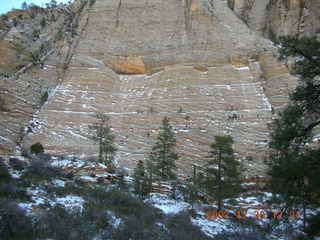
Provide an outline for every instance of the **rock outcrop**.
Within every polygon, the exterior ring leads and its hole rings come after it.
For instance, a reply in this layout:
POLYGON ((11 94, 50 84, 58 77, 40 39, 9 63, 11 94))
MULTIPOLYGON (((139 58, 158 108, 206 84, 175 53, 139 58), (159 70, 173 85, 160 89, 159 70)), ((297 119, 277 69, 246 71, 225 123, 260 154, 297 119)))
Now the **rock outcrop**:
POLYGON ((288 35, 313 36, 320 36, 320 2, 317 0, 228 0, 229 5, 240 18, 252 29, 264 36, 275 40, 280 36, 288 35))
MULTIPOLYGON (((81 18, 86 20, 86 24, 61 83, 50 96, 48 101, 34 117, 32 129, 22 142, 25 148, 36 142, 41 142, 49 153, 61 155, 71 155, 88 159, 96 157, 97 146, 87 138, 89 125, 95 121, 94 112, 104 112, 110 115, 119 151, 117 158, 119 164, 125 167, 132 168, 139 159, 145 159, 156 137, 163 116, 169 117, 177 135, 180 158, 178 162, 179 172, 183 174, 191 169, 192 164, 202 164, 205 160, 209 146, 215 135, 233 135, 235 142, 235 149, 249 175, 263 174, 264 168, 262 161, 265 155, 269 138, 268 123, 272 120, 273 112, 287 103, 288 93, 295 85, 295 80, 284 65, 276 60, 277 52, 270 41, 260 37, 246 26, 229 8, 224 0, 167 0, 138 1, 130 0, 97 0, 93 6, 82 13, 81 18)), ((50 69, 56 65, 47 63, 47 68, 50 69)))
POLYGON ((8 13, 2 18, 5 25, 0 33, 0 147, 0 154, 16 154, 17 146, 19 147, 24 136, 26 134, 36 127, 37 121, 33 121, 33 114, 38 111, 45 102, 57 85, 61 82, 64 77, 65 70, 68 65, 73 53, 73 50, 77 44, 77 40, 81 34, 81 30, 85 25, 85 15, 80 14, 87 9, 87 4, 78 2, 70 6, 61 6, 54 9, 43 9, 38 7, 34 7, 24 11, 16 11, 8 13))

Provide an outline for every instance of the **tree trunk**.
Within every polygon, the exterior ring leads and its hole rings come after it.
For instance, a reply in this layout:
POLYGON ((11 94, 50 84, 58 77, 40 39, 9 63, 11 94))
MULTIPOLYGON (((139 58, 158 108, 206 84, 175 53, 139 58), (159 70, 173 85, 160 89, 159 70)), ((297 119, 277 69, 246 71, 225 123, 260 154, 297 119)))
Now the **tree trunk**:
POLYGON ((222 203, 221 194, 222 196, 221 192, 222 190, 221 175, 221 153, 219 150, 218 157, 218 195, 217 193, 218 199, 218 209, 221 210, 222 208, 222 203))
POLYGON ((102 124, 100 124, 100 127, 98 135, 99 139, 99 162, 102 162, 102 143, 103 145, 102 140, 103 136, 102 135, 102 124))

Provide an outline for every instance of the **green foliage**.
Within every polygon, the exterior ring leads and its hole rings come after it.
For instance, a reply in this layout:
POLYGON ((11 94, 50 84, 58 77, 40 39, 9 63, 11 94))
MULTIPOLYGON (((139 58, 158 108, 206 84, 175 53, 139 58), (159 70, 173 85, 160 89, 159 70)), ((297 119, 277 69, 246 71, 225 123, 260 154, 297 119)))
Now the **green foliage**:
POLYGON ((13 18, 12 21, 14 27, 16 27, 17 26, 19 22, 18 22, 17 18, 13 18))
POLYGON ((320 60, 320 41, 318 41, 316 37, 311 38, 305 37, 300 38, 296 37, 284 37, 279 39, 281 43, 280 54, 280 59, 286 59, 290 56, 299 57, 296 61, 294 69, 294 73, 299 74, 303 80, 307 78, 312 79, 320 74, 320 68, 319 64, 320 60))
POLYGON ((232 146, 233 140, 231 136, 215 136, 215 142, 210 145, 211 150, 210 151, 209 159, 206 166, 204 172, 206 173, 203 181, 207 194, 218 201, 218 208, 221 209, 223 204, 223 199, 237 196, 241 191, 239 167, 239 162, 235 158, 232 146))
POLYGON ((31 144, 30 151, 31 153, 36 154, 44 153, 44 149, 43 145, 39 142, 36 143, 32 145, 31 144))
POLYGON ((39 50, 35 50, 35 51, 31 53, 31 59, 32 63, 36 65, 40 63, 41 61, 41 55, 39 50))
POLYGON ((144 197, 151 191, 148 176, 147 178, 147 173, 144 166, 144 162, 140 160, 134 170, 134 176, 133 174, 134 182, 134 192, 139 195, 140 199, 144 197))
POLYGON ((14 170, 21 171, 25 169, 27 165, 25 162, 20 160, 16 158, 10 158, 9 163, 10 165, 14 170))
POLYGON ((28 10, 30 11, 28 11, 30 18, 34 19, 38 13, 39 13, 41 8, 38 6, 32 3, 30 5, 29 3, 28 10))
POLYGON ((108 209, 112 211, 119 216, 137 216, 144 211, 150 211, 155 212, 159 215, 159 211, 153 208, 141 200, 136 198, 125 192, 117 189, 106 190, 105 188, 101 187, 96 187, 94 188, 90 188, 85 190, 85 194, 84 198, 89 202, 94 205, 99 209, 108 209))
POLYGON ((25 2, 23 2, 21 6, 21 9, 26 10, 28 9, 28 4, 25 2))
POLYGON ((269 39, 275 43, 278 43, 278 39, 276 34, 272 28, 270 26, 268 30, 269 39))
MULTIPOLYGON (((63 194, 73 194, 82 196, 85 200, 83 207, 70 209, 58 204, 51 206, 47 206, 45 211, 40 211, 31 218, 16 204, 10 200, 4 200, 0 199, 0 235, 2 240, 56 239, 85 240, 97 238, 115 240, 125 240, 129 239, 136 240, 146 239, 163 240, 183 239, 187 240, 195 239, 204 240, 208 239, 201 231, 200 229, 191 223, 189 215, 185 213, 174 216, 164 216, 159 209, 157 209, 125 192, 114 189, 108 190, 104 187, 92 187, 87 185, 79 186, 72 184, 65 189, 63 194), (113 225, 114 217, 121 220, 119 226, 113 225)), ((28 177, 34 183, 33 178, 29 175, 22 178, 28 177)), ((51 191, 48 185, 46 188, 49 194, 51 191)), ((40 168, 36 167, 38 172, 40 168)))
POLYGON ((64 28, 63 26, 60 26, 55 37, 56 40, 60 40, 63 39, 64 33, 65 35, 64 28))
POLYGON ((4 179, 0 180, 0 199, 7 199, 26 200, 30 200, 28 196, 26 191, 20 186, 21 185, 14 180, 4 181, 2 180, 4 179))
POLYGON ((0 14, 0 20, 3 21, 8 21, 9 19, 7 15, 6 14, 2 14, 1 16, 0 14))
POLYGON ((169 122, 169 118, 165 117, 162 122, 162 125, 157 141, 153 147, 151 152, 149 156, 150 161, 154 166, 153 170, 153 174, 159 178, 157 179, 166 180, 171 180, 176 179, 176 174, 173 172, 176 168, 175 162, 178 158, 178 154, 175 151, 176 141, 172 127, 169 122))
POLYGON ((25 200, 29 200, 25 190, 22 187, 16 180, 12 178, 8 168, 4 161, 4 159, 0 157, 0 200, 3 199, 14 199, 25 200))
POLYGON ((293 102, 299 103, 306 114, 311 114, 315 113, 319 114, 320 98, 320 82, 318 77, 320 76, 320 42, 315 37, 313 38, 301 37, 303 38, 291 37, 281 38, 282 49, 281 47, 280 51, 281 55, 280 59, 286 59, 290 56, 297 57, 294 68, 294 72, 300 76, 300 83, 294 92, 291 96, 293 102))
POLYGON ((57 1, 55 0, 51 0, 49 4, 48 2, 46 5, 47 8, 56 8, 57 6, 57 1))
POLYGON ((35 233, 32 222, 31 218, 26 216, 24 210, 19 207, 18 204, 10 200, 0 200, 0 232, 1 240, 20 240, 22 239, 27 240, 31 240, 35 239, 35 233))
POLYGON ((59 177, 63 177, 67 175, 61 168, 56 167, 52 167, 50 164, 50 156, 46 154, 40 153, 39 154, 30 158, 30 165, 26 168, 24 173, 21 177, 30 184, 52 179, 55 178, 59 177))
POLYGON ((49 95, 47 91, 41 96, 40 102, 42 106, 48 99, 49 95))
POLYGON ((90 7, 94 5, 96 1, 97 0, 89 0, 89 3, 90 7))
POLYGON ((38 39, 39 39, 40 35, 40 30, 36 29, 34 29, 32 33, 32 38, 33 36, 34 41, 38 39))
POLYGON ((286 59, 290 56, 298 57, 294 67, 294 72, 300 76, 299 85, 291 95, 291 102, 271 125, 272 130, 270 146, 271 150, 270 174, 272 178, 271 186, 274 193, 279 193, 282 201, 289 207, 303 207, 304 213, 308 205, 309 206, 313 204, 319 205, 320 190, 320 176, 319 178, 320 166, 319 160, 320 154, 320 149, 311 145, 312 137, 316 128, 320 123, 320 84, 319 80, 320 72, 320 42, 313 38, 307 38, 287 37, 281 39, 282 48, 280 50, 282 60, 286 59))
POLYGON ((83 191, 83 189, 78 186, 75 186, 75 184, 67 184, 67 185, 63 187, 59 187, 53 186, 47 187, 47 192, 52 195, 53 194, 58 197, 62 197, 70 194, 77 195, 81 196, 81 191, 83 191))
POLYGON ((203 183, 203 178, 202 174, 198 173, 197 170, 196 166, 194 164, 193 169, 193 175, 187 179, 185 186, 181 189, 184 196, 184 200, 189 201, 193 207, 195 202, 197 201, 197 198, 200 192, 201 186, 202 181, 203 183))
POLYGON ((89 129, 93 131, 95 133, 89 137, 92 140, 99 144, 99 162, 106 164, 110 170, 114 169, 114 160, 117 150, 117 149, 114 143, 114 138, 115 138, 111 131, 111 128, 109 124, 109 117, 105 114, 101 113, 97 113, 95 118, 99 121, 98 122, 94 124, 89 126, 89 129))
POLYGON ((86 205, 83 211, 76 210, 74 211, 70 211, 66 210, 63 206, 57 205, 51 208, 40 216, 35 226, 37 237, 44 239, 52 238, 58 240, 63 240, 67 239, 74 240, 84 240, 93 239, 98 232, 102 230, 101 228, 105 228, 108 227, 108 217, 106 213, 97 211, 94 205, 86 205))
POLYGON ((299 105, 290 105, 280 114, 280 118, 276 119, 271 125, 272 130, 271 137, 270 147, 278 152, 284 152, 290 149, 294 149, 299 148, 300 144, 305 140, 305 133, 304 129, 305 129, 302 117, 303 117, 303 108, 299 105))
POLYGON ((191 222, 189 214, 185 212, 182 212, 169 218, 166 225, 169 230, 170 234, 168 239, 180 240, 196 240, 194 239, 201 240, 209 240, 210 238, 205 235, 200 229, 191 222))
POLYGON ((318 213, 317 215, 313 215, 309 220, 308 222, 309 224, 307 228, 306 227, 306 231, 308 235, 308 236, 313 238, 314 237, 319 236, 320 232, 320 214, 318 213))
POLYGON ((11 177, 10 173, 9 172, 8 168, 4 161, 4 159, 0 157, 0 181, 6 181, 10 179, 11 177))
POLYGON ((47 23, 47 22, 45 17, 44 16, 41 20, 40 24, 43 29, 46 25, 47 23))

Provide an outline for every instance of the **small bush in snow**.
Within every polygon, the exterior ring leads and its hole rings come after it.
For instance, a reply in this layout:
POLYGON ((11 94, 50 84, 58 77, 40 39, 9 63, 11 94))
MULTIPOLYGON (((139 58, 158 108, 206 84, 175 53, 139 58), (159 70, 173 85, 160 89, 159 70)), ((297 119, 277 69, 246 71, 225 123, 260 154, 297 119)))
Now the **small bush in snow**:
POLYGON ((0 198, 21 199, 19 200, 29 200, 29 198, 26 193, 26 191, 22 189, 12 182, 0 182, 0 198))
POLYGON ((26 163, 16 158, 11 158, 9 161, 10 165, 14 170, 21 171, 25 169, 27 165, 26 163))
POLYGON ((94 223, 91 223, 85 220, 82 212, 78 211, 68 211, 62 206, 57 205, 48 211, 41 215, 38 219, 36 226, 37 236, 41 239, 46 239, 50 238, 57 240, 84 240, 93 239, 96 233, 94 223))
POLYGON ((38 143, 33 144, 30 148, 30 152, 34 154, 44 153, 44 148, 42 144, 38 142, 38 143))
POLYGON ((48 180, 54 178, 61 177, 59 176, 64 176, 65 174, 62 169, 54 167, 51 166, 49 160, 50 162, 50 156, 45 154, 38 154, 37 156, 33 157, 30 161, 30 165, 26 170, 26 171, 23 176, 25 177, 23 178, 30 181, 33 180, 37 181, 48 180))
POLYGON ((166 225, 169 230, 170 234, 170 238, 167 239, 173 239, 177 240, 181 239, 186 240, 196 240, 194 239, 201 240, 206 240, 211 239, 205 235, 199 228, 191 223, 189 214, 185 212, 182 212, 170 217, 166 225))

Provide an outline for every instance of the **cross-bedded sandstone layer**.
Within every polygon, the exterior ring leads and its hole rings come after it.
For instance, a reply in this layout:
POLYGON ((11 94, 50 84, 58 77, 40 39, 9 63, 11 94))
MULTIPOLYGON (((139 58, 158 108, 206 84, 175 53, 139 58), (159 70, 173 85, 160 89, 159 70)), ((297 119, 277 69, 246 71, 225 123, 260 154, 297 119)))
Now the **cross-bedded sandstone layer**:
POLYGON ((53 154, 81 156, 89 159, 97 155, 97 146, 87 138, 89 124, 95 121, 94 112, 104 112, 110 115, 119 151, 117 158, 119 164, 132 169, 137 160, 146 158, 156 137, 163 116, 169 117, 177 135, 180 158, 178 165, 180 173, 188 172, 193 164, 201 165, 206 159, 209 144, 213 141, 215 135, 230 135, 234 137, 236 151, 241 159, 252 156, 254 162, 242 160, 250 175, 262 174, 264 170, 263 158, 266 153, 269 136, 267 125, 271 120, 273 111, 286 104, 289 90, 296 84, 286 68, 275 59, 276 51, 269 40, 260 38, 238 19, 223 0, 170 0, 166 1, 154 0, 150 1, 116 0, 109 1, 97 0, 88 13, 88 23, 79 42, 62 84, 58 86, 47 103, 35 117, 38 122, 38 127, 23 140, 25 148, 38 141, 44 144, 46 151, 53 154))

